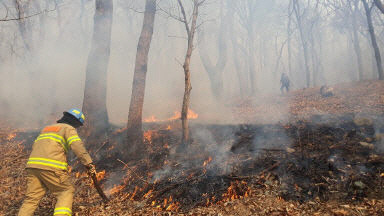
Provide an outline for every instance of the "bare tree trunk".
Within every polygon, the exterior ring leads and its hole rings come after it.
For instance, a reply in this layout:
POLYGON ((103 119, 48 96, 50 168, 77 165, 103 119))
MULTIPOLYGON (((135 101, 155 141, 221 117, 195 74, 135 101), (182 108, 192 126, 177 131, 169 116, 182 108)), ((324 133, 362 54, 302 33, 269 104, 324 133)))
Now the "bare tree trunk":
POLYGON ((238 80, 239 92, 241 97, 244 97, 247 93, 248 86, 247 83, 247 79, 242 78, 244 77, 242 71, 243 70, 241 66, 241 58, 239 52, 239 48, 240 50, 238 43, 237 43, 234 29, 233 20, 234 19, 233 15, 233 11, 231 11, 231 17, 230 17, 228 25, 230 26, 230 38, 232 46, 232 50, 233 54, 232 55, 238 80))
POLYGON ((228 26, 228 11, 225 16, 221 18, 220 30, 217 33, 216 37, 218 38, 217 43, 218 49, 218 53, 219 57, 215 65, 212 63, 210 58, 209 51, 207 51, 207 46, 202 42, 205 42, 205 32, 200 34, 198 38, 201 38, 199 45, 199 50, 200 58, 207 73, 210 80, 212 94, 217 100, 222 101, 223 99, 223 90, 224 86, 223 79, 223 71, 225 67, 227 59, 227 46, 226 42, 228 26))
POLYGON ((302 20, 302 16, 299 3, 298 0, 293 0, 293 5, 300 34, 300 37, 303 49, 304 61, 305 65, 306 81, 306 86, 307 88, 310 87, 310 71, 309 64, 308 49, 307 40, 304 35, 304 32, 302 20))
POLYGON ((276 37, 275 42, 275 47, 277 59, 276 62, 274 69, 274 80, 278 80, 279 71, 278 71, 281 60, 283 53, 283 52, 285 45, 289 39, 285 41, 284 41, 280 48, 277 47, 278 41, 278 37, 276 37))
POLYGON ((255 58, 255 52, 254 39, 253 28, 252 24, 249 25, 248 34, 249 43, 248 50, 248 69, 250 80, 251 91, 251 95, 254 95, 256 92, 256 78, 255 80, 256 75, 255 58))
POLYGON ((223 58, 223 55, 226 55, 225 52, 221 46, 219 54, 220 55, 219 59, 216 65, 213 65, 209 58, 208 51, 205 51, 205 46, 200 44, 199 47, 199 52, 201 60, 210 80, 211 90, 212 94, 216 100, 221 101, 222 101, 223 97, 223 90, 224 86, 223 79, 223 70, 225 66, 226 61, 221 61, 219 60, 223 58))
POLYGON ((352 7, 350 4, 350 9, 351 9, 352 13, 352 22, 353 44, 357 62, 358 68, 358 76, 360 81, 364 79, 363 71, 363 67, 361 49, 360 44, 357 27, 357 22, 356 17, 357 15, 358 1, 354 1, 354 9, 351 8, 352 7))
POLYGON ((194 37, 196 30, 196 26, 198 15, 198 9, 201 3, 197 0, 193 0, 193 5, 192 22, 189 28, 188 22, 183 5, 180 0, 178 0, 179 6, 181 10, 183 17, 183 23, 184 23, 188 38, 188 44, 185 59, 183 66, 185 78, 185 89, 184 93, 182 109, 181 113, 182 127, 182 142, 178 149, 177 148, 178 152, 182 151, 189 143, 189 133, 188 118, 188 114, 190 99, 190 93, 192 88, 191 84, 190 75, 190 64, 193 48, 194 37))
POLYGON ((292 6, 292 2, 291 0, 289 1, 288 12, 288 18, 287 33, 287 37, 288 37, 287 41, 288 45, 287 43, 288 61, 288 75, 289 77, 292 76, 292 65, 291 61, 292 57, 291 40, 292 36, 291 36, 293 32, 292 27, 292 16, 293 10, 292 6))
POLYGON ((14 5, 18 14, 18 18, 20 18, 17 20, 18 24, 18 28, 25 48, 27 52, 25 52, 29 55, 32 49, 30 34, 28 34, 27 29, 27 21, 29 20, 22 18, 25 17, 28 15, 29 7, 29 1, 23 4, 21 1, 22 0, 14 0, 14 5))
MULTIPOLYGON (((227 46, 226 42, 228 26, 228 16, 229 12, 227 12, 225 16, 221 16, 221 21, 220 28, 215 36, 219 39, 217 40, 218 52, 219 56, 215 65, 212 63, 210 58, 209 51, 207 51, 207 47, 204 42, 206 37, 205 36, 206 32, 202 32, 199 36, 201 39, 199 45, 199 50, 200 58, 207 73, 210 80, 211 88, 212 93, 216 100, 223 101, 223 87, 224 89, 223 71, 226 64, 227 56, 227 46)), ((223 1, 222 3, 221 3, 223 8, 223 1)))
MULTIPOLYGON (((36 46, 38 47, 42 47, 41 46, 45 41, 45 30, 46 18, 46 14, 43 12, 42 11, 39 1, 33 1, 33 6, 36 11, 36 13, 42 13, 38 15, 39 19, 39 40, 36 42, 40 43, 36 46)), ((46 2, 46 9, 48 9, 48 2, 46 2)))
POLYGON ((127 129, 127 139, 130 153, 129 158, 138 158, 141 156, 145 149, 143 145, 142 118, 143 102, 144 104, 145 87, 146 77, 148 61, 148 55, 152 38, 153 33, 156 10, 156 0, 146 0, 146 3, 144 16, 142 29, 137 48, 136 60, 135 67, 130 105, 128 118, 127 129))
POLYGON ((368 25, 370 35, 373 49, 374 50, 377 67, 378 74, 379 78, 379 80, 383 80, 384 77, 383 70, 382 62, 380 52, 376 39, 373 23, 372 24, 371 9, 373 8, 370 8, 366 0, 362 0, 366 13, 366 14, 368 25))
POLYGON ((82 40, 83 48, 86 48, 88 44, 87 37, 87 35, 85 27, 86 27, 84 23, 85 12, 85 8, 86 0, 80 0, 80 15, 79 20, 80 30, 83 37, 82 40))
POLYGON ((106 104, 107 80, 107 74, 110 54, 111 34, 113 10, 113 0, 96 0, 96 9, 94 17, 94 25, 91 49, 89 54, 86 72, 86 78, 83 103, 83 111, 86 116, 86 122, 84 130, 86 132, 86 136, 92 136, 92 138, 103 138, 106 133, 109 126, 107 109, 106 104))
POLYGON ((236 72, 239 83, 239 89, 241 97, 244 97, 246 94, 247 96, 248 83, 246 78, 245 80, 243 73, 242 74, 243 69, 241 66, 241 58, 239 52, 239 46, 236 41, 236 38, 233 31, 232 30, 231 36, 231 40, 233 52, 233 56, 235 67, 236 72))
POLYGON ((316 45, 314 39, 311 39, 311 44, 312 42, 311 49, 311 55, 312 69, 313 73, 312 82, 313 86, 318 86, 320 82, 321 83, 320 79, 321 75, 322 77, 320 68, 321 62, 321 61, 319 58, 319 56, 316 50, 316 45))
POLYGON ((383 14, 384 14, 384 4, 380 1, 382 0, 374 0, 374 1, 376 5, 383 14))

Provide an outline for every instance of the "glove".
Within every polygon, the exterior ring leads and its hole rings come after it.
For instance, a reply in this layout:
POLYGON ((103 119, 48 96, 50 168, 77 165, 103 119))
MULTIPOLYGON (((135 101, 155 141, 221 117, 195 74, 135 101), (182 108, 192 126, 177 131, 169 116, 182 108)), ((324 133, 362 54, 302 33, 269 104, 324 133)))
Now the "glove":
POLYGON ((91 164, 86 165, 87 171, 88 169, 88 174, 93 175, 94 174, 95 176, 97 172, 96 171, 95 165, 93 163, 89 163, 91 164))

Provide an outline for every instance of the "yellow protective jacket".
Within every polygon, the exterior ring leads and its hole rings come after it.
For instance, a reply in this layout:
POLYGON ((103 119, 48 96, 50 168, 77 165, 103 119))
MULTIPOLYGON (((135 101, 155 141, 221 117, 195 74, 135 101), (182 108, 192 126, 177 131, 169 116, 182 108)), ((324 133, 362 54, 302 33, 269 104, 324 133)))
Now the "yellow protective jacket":
POLYGON ((83 143, 79 137, 77 133, 76 129, 68 124, 61 123, 57 123, 46 127, 42 130, 40 134, 35 141, 32 147, 32 151, 26 167, 29 168, 35 168, 54 171, 61 170, 68 170, 67 158, 66 158, 68 150, 72 150, 80 160, 83 165, 86 165, 93 162, 85 148, 83 143))

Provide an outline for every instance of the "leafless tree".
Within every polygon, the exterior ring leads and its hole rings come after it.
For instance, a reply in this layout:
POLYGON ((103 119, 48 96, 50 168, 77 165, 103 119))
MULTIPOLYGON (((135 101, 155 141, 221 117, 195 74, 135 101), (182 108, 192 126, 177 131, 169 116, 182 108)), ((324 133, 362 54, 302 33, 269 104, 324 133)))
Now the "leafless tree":
POLYGON ((241 60, 243 60, 241 53, 246 53, 245 48, 242 44, 240 44, 236 34, 235 15, 236 11, 235 6, 237 4, 236 2, 231 0, 227 0, 227 2, 229 13, 228 23, 229 29, 229 37, 232 47, 232 55, 236 73, 238 80, 239 92, 241 97, 248 95, 249 89, 249 84, 248 73, 244 73, 244 66, 243 66, 246 62, 241 60))
POLYGON ((177 149, 177 151, 181 151, 188 145, 189 141, 189 136, 188 113, 190 100, 190 96, 192 88, 191 82, 191 78, 190 73, 191 75, 190 64, 192 55, 194 47, 194 39, 196 31, 198 26, 197 22, 199 14, 199 7, 203 5, 206 0, 192 0, 192 13, 190 17, 187 16, 184 4, 186 3, 181 0, 177 0, 177 2, 181 15, 177 16, 170 14, 173 18, 183 23, 187 36, 187 49, 184 61, 183 66, 185 81, 185 87, 181 112, 182 128, 182 138, 181 143, 177 149))
POLYGON ((384 14, 384 5, 382 1, 380 0, 374 0, 374 1, 376 5, 383 14, 384 14))
POLYGON ((348 1, 348 7, 351 12, 352 24, 353 40, 353 44, 355 52, 358 68, 359 81, 364 79, 363 72, 363 68, 362 53, 360 45, 360 41, 358 33, 357 19, 359 11, 358 6, 358 0, 353 0, 353 3, 350 2, 352 1, 348 1))
POLYGON ((366 14, 368 26, 368 28, 371 40, 372 45, 375 55, 376 62, 378 75, 379 79, 382 80, 384 79, 384 76, 382 62, 379 46, 378 46, 376 38, 375 31, 372 20, 372 13, 373 3, 370 7, 368 4, 367 0, 362 0, 366 14))
POLYGON ((246 60, 247 58, 248 74, 249 79, 248 81, 250 86, 249 90, 251 95, 255 94, 257 89, 256 84, 256 76, 257 70, 256 72, 255 57, 256 48, 255 41, 255 23, 257 12, 256 14, 256 9, 258 6, 260 1, 248 0, 238 0, 240 1, 235 1, 233 5, 235 9, 236 13, 239 18, 240 25, 246 30, 246 46, 242 50, 247 55, 246 60))
POLYGON ((300 38, 303 51, 304 61, 305 70, 306 82, 306 88, 310 87, 311 73, 309 63, 309 56, 308 39, 306 36, 305 30, 304 29, 303 16, 306 11, 305 10, 300 3, 299 0, 292 0, 293 8, 296 19, 297 24, 300 35, 300 38))
POLYGON ((143 152, 144 148, 143 143, 142 120, 142 113, 144 100, 145 90, 145 86, 148 63, 148 55, 152 38, 154 26, 156 10, 156 0, 146 0, 146 2, 142 29, 137 48, 136 59, 132 89, 131 99, 128 118, 127 129, 127 137, 128 145, 132 154, 130 154, 130 158, 137 158, 141 156, 143 152))
POLYGON ((91 49, 88 58, 83 104, 83 111, 87 117, 84 130, 88 136, 92 136, 92 138, 104 138, 103 136, 108 128, 108 116, 106 104, 107 78, 107 73, 110 55, 111 33, 113 9, 113 0, 96 0, 95 4, 96 8, 94 19, 94 25, 91 49))
POLYGON ((28 53, 31 52, 32 46, 31 34, 32 33, 28 32, 28 23, 27 25, 28 19, 23 18, 26 17, 28 17, 30 6, 30 1, 28 1, 24 3, 22 1, 18 0, 14 0, 14 5, 16 9, 17 13, 17 19, 19 31, 26 50, 28 53))
POLYGON ((222 1, 221 4, 220 21, 219 30, 213 33, 207 33, 207 31, 200 31, 199 35, 199 41, 198 46, 199 50, 200 58, 207 73, 210 81, 212 94, 217 100, 221 101, 223 98, 223 90, 224 84, 223 75, 223 71, 227 62, 227 44, 226 42, 229 28, 228 24, 229 18, 229 10, 226 11, 224 16, 223 14, 224 6, 224 1, 222 1), (208 50, 208 45, 207 40, 208 34, 213 34, 213 40, 217 42, 218 53, 218 57, 216 63, 213 63, 210 54, 210 50, 208 50))

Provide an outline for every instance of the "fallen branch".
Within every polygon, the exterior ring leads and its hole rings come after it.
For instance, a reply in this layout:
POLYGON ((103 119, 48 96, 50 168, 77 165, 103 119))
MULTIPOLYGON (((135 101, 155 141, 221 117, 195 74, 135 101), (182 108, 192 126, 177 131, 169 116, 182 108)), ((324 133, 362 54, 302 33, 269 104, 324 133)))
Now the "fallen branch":
POLYGON ((280 165, 280 162, 276 162, 276 163, 260 172, 258 174, 249 176, 225 176, 225 178, 227 178, 235 180, 239 180, 248 179, 257 178, 269 171, 273 170, 274 169, 280 165))
POLYGON ((280 152, 284 152, 287 150, 285 149, 276 149, 262 148, 256 148, 255 150, 272 151, 280 152))
POLYGON ((116 160, 120 162, 124 165, 124 168, 126 168, 130 170, 137 178, 140 178, 138 179, 148 184, 150 184, 150 182, 149 182, 144 179, 134 171, 130 168, 129 168, 128 164, 127 164, 121 160, 119 159, 116 160))

